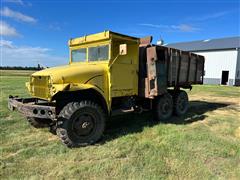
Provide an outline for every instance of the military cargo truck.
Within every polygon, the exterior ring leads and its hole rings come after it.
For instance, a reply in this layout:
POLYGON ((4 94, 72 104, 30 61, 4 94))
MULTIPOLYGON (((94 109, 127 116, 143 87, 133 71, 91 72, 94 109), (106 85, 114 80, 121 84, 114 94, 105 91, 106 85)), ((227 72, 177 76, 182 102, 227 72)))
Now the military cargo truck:
POLYGON ((191 89, 193 84, 203 84, 204 62, 204 57, 196 54, 162 46, 151 44, 152 37, 138 38, 128 36, 109 31, 99 33, 69 40, 70 58, 69 64, 64 66, 49 68, 33 73, 26 85, 29 92, 32 98, 22 98, 10 96, 8 105, 11 110, 16 109, 24 115, 31 125, 37 128, 49 126, 52 132, 56 132, 63 143, 69 147, 83 146, 95 143, 100 139, 104 132, 106 121, 109 117, 115 114, 130 112, 134 111, 139 113, 145 110, 152 110, 155 120, 159 121, 169 119, 173 114, 179 116, 185 114, 188 108, 188 94, 182 89, 191 89))

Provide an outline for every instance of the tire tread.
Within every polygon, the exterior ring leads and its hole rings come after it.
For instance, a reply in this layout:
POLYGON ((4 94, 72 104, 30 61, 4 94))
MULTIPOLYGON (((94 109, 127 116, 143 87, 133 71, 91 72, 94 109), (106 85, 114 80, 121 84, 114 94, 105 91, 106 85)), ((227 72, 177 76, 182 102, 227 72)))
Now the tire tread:
POLYGON ((102 134, 105 128, 105 123, 106 115, 100 106, 92 101, 85 100, 83 101, 77 102, 73 102, 69 103, 63 108, 58 117, 58 121, 61 121, 61 123, 58 123, 57 130, 57 134, 61 140, 63 144, 64 144, 68 147, 76 147, 89 145, 94 143, 100 139, 100 137, 98 137, 88 142, 80 143, 76 143, 71 140, 66 129, 63 127, 63 123, 65 123, 65 121, 68 121, 74 113, 75 112, 81 108, 88 107, 94 108, 95 109, 103 116, 104 122, 104 127, 102 131, 98 133, 102 134))

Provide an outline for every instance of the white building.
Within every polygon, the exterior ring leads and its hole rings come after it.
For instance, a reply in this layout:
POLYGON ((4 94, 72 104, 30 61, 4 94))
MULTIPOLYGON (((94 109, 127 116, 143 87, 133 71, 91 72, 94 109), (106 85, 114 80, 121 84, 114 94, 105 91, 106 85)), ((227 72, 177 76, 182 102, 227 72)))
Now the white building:
POLYGON ((240 86, 240 37, 228 37, 230 38, 213 39, 198 41, 187 42, 168 44, 165 46, 175 48, 196 53, 205 56, 205 69, 204 84, 212 84, 233 85, 240 86))

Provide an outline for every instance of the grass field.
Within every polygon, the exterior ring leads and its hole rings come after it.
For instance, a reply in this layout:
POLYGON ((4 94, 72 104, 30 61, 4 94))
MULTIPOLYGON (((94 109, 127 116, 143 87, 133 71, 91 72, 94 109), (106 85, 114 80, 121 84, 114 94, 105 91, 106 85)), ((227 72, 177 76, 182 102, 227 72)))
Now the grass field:
POLYGON ((35 129, 29 126, 25 119, 16 112, 9 112, 7 109, 7 99, 9 94, 23 96, 27 96, 25 84, 29 77, 23 76, 0 76, 1 97, 0 116, 0 179, 37 179, 41 178, 52 179, 157 179, 240 179, 240 88, 235 87, 215 86, 195 86, 191 92, 189 92, 190 106, 189 112, 183 117, 179 118, 174 117, 167 123, 157 123, 153 121, 150 113, 146 113, 139 115, 134 114, 112 118, 108 124, 106 132, 101 141, 96 145, 80 148, 69 149, 62 145, 58 138, 50 133, 47 129, 35 129))
POLYGON ((0 70, 0 76, 28 76, 35 72, 36 71, 26 70, 0 70))

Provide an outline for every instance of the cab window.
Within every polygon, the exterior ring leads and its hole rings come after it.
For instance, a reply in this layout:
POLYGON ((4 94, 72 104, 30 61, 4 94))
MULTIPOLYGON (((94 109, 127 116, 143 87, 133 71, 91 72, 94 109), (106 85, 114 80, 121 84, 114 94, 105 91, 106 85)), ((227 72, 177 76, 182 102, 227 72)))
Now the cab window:
POLYGON ((109 58, 109 45, 106 45, 102 46, 92 47, 88 48, 88 60, 91 61, 95 61, 108 60, 109 58))
POLYGON ((72 50, 71 54, 72 58, 72 62, 85 62, 86 60, 86 52, 87 54, 86 48, 81 49, 73 50, 72 50))

